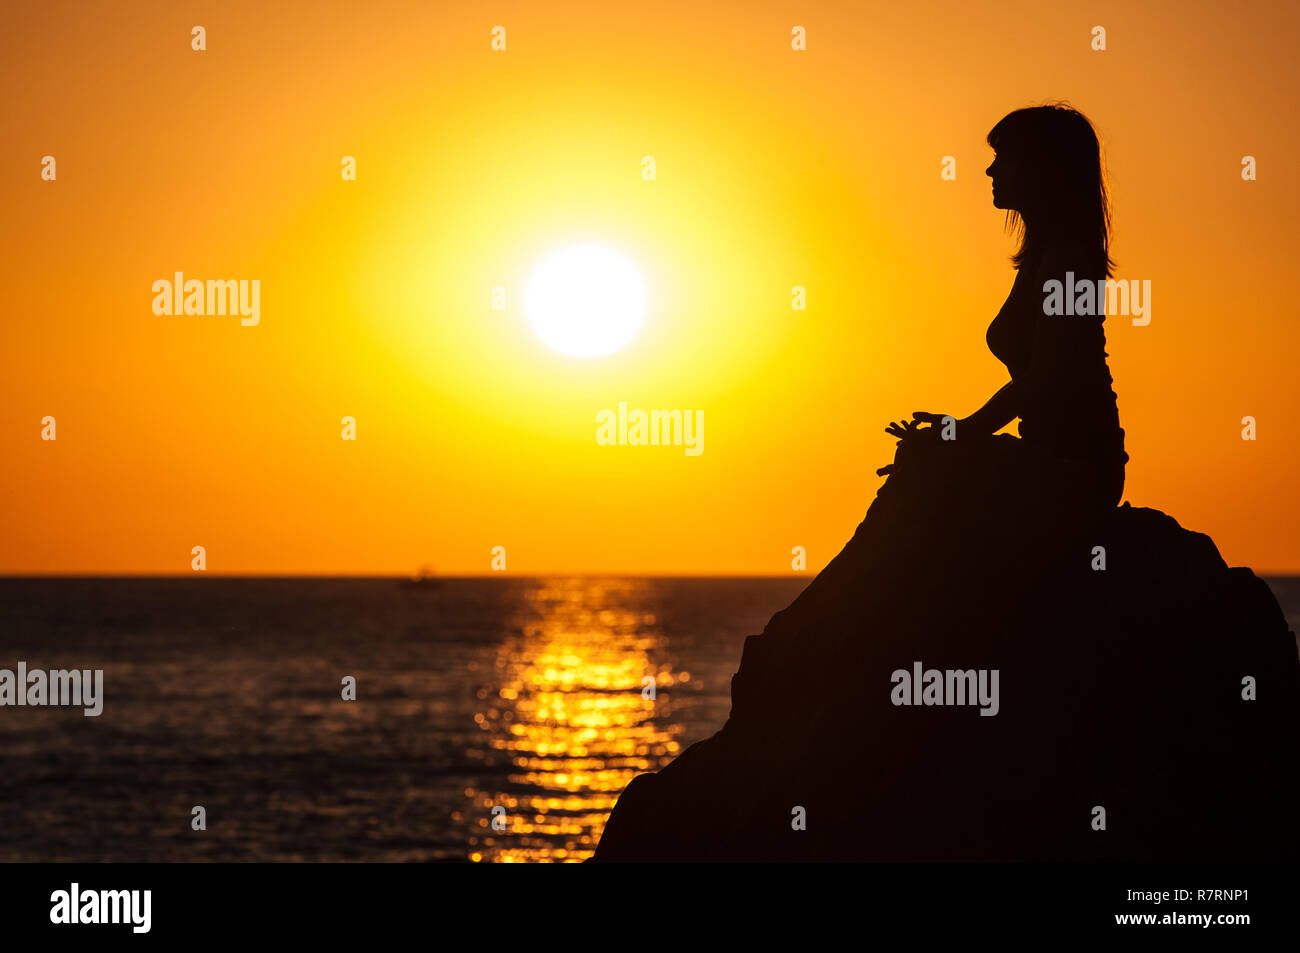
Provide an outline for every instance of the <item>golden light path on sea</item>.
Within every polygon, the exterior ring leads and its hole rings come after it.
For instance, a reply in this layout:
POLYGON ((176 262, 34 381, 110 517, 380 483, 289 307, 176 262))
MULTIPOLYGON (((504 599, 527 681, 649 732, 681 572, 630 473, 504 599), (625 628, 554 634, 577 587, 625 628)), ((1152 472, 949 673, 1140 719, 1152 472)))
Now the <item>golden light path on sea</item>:
POLYGON ((664 642, 655 616, 639 606, 646 583, 633 580, 575 580, 543 581, 527 597, 530 612, 520 612, 516 634, 506 639, 496 657, 495 686, 479 690, 483 703, 474 720, 489 734, 491 748, 508 753, 511 769, 497 790, 466 789, 477 824, 470 838, 470 860, 493 862, 579 862, 591 856, 619 793, 638 774, 659 769, 679 753, 681 725, 672 721, 668 688, 690 680, 690 672, 673 672, 659 658, 664 642), (655 698, 647 689, 653 678, 655 698))

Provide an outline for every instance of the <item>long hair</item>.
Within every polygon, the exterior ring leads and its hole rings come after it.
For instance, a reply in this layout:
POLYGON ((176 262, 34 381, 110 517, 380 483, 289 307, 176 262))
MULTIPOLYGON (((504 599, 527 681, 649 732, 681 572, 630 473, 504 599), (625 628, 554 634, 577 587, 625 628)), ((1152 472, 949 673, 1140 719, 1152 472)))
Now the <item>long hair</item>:
POLYGON ((1021 184, 1033 222, 1014 210, 1008 212, 1007 227, 1020 238, 1019 248, 1012 260, 1017 268, 1047 245, 1060 245, 1077 251, 1091 275, 1111 277, 1114 266, 1109 254, 1110 216, 1098 137, 1087 117, 1063 102, 1014 110, 997 123, 989 133, 986 141, 995 151, 1012 157, 1023 180, 1021 184))

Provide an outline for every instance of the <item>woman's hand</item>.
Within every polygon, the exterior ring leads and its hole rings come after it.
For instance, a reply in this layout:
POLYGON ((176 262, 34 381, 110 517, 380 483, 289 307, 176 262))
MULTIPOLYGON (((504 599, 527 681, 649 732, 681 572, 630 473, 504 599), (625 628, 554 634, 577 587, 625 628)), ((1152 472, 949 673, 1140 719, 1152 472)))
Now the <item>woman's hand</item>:
POLYGON ((900 422, 891 422, 889 426, 885 428, 885 432, 902 440, 906 440, 916 435, 923 433, 924 431, 917 427, 914 421, 904 421, 900 422))
POLYGON ((926 412, 922 411, 914 411, 912 422, 913 426, 922 423, 927 423, 934 427, 942 426, 945 419, 957 420, 946 414, 926 412))
POLYGON ((885 432, 902 440, 918 436, 933 435, 949 415, 918 411, 913 413, 911 421, 893 422, 886 428, 885 432), (920 424, 929 424, 923 428, 920 424))
MULTIPOLYGON (((921 420, 921 415, 913 414, 913 420, 893 421, 885 428, 885 432, 897 438, 900 443, 900 454, 902 445, 908 441, 914 441, 918 439, 932 439, 933 435, 937 432, 933 426, 923 428, 917 425, 921 420)), ((884 476, 892 474, 895 469, 895 465, 891 464, 876 470, 877 475, 884 476)), ((934 417, 938 420, 942 420, 943 415, 924 415, 928 417, 934 417)))

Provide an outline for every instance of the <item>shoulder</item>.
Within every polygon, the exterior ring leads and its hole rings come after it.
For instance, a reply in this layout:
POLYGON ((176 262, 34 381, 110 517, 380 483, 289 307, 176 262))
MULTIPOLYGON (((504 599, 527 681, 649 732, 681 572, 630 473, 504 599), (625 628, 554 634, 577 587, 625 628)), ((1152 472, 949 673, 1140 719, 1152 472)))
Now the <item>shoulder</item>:
POLYGON ((1075 281, 1105 277, 1105 262, 1100 262, 1097 250, 1082 244, 1072 243, 1057 243, 1044 248, 1040 253, 1037 260, 1037 277, 1042 282, 1054 280, 1065 282, 1067 273, 1072 274, 1075 281))

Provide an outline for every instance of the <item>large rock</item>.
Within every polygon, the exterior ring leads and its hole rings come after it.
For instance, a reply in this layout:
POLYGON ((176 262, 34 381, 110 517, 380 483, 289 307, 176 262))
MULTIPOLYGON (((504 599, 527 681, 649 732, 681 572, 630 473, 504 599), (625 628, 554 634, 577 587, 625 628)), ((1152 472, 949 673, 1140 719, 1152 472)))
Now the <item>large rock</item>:
POLYGON ((885 484, 853 541, 801 596, 747 642, 732 686, 733 712, 721 732, 691 747, 660 772, 637 777, 619 798, 594 860, 1196 860, 1294 857, 1297 843, 1297 726, 1300 674, 1296 643, 1271 592, 1249 569, 1227 567, 1209 537, 1186 530, 1160 511, 1121 506, 1083 524, 1053 524, 1040 510, 999 536, 971 512, 972 500, 958 497, 931 506, 923 533, 905 494, 885 484), (983 716, 975 705, 897 705, 894 673, 920 662, 925 669, 998 670, 998 713, 983 716), (793 829, 797 807, 806 814, 806 830, 793 829), (1105 570, 1098 569, 1096 546, 1105 548, 1105 570))

